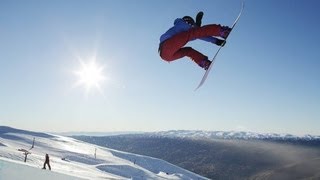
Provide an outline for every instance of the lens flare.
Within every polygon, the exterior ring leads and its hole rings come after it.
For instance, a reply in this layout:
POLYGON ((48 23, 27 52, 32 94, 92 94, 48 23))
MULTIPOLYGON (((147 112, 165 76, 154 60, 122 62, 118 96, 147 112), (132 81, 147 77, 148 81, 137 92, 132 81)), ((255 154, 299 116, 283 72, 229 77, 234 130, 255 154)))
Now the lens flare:
POLYGON ((80 69, 76 71, 74 71, 74 73, 78 78, 78 80, 75 85, 78 86, 84 86, 88 92, 94 88, 98 89, 102 94, 102 92, 101 85, 107 80, 106 76, 103 74, 104 68, 104 66, 97 64, 95 58, 94 58, 87 62, 80 60, 80 69))

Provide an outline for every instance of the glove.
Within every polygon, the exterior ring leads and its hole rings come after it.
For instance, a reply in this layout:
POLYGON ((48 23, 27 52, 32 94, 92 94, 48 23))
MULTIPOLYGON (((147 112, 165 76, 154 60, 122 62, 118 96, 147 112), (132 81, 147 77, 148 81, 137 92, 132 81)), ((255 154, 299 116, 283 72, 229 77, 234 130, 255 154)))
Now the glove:
POLYGON ((196 26, 201 27, 202 20, 204 13, 202 11, 198 12, 198 14, 196 16, 196 24, 195 22, 196 26))
POLYGON ((217 39, 216 40, 215 44, 219 46, 223 46, 222 47, 225 45, 226 41, 225 40, 217 39))

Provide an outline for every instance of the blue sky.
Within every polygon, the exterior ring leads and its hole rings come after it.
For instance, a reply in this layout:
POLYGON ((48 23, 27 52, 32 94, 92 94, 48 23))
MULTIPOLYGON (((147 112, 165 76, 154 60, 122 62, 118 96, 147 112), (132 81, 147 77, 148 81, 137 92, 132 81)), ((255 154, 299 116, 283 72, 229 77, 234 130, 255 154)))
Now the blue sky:
MULTIPOLYGON (((218 56, 215 64, 205 84, 198 91, 194 91, 202 77, 204 71, 186 57, 171 63, 163 62, 157 53, 160 35, 171 27, 175 18, 189 15, 194 17, 199 10, 204 12, 203 25, 212 23, 231 25, 240 10, 241 0, 223 1, 213 0, 198 1, 192 0, 158 1, 141 0, 137 1, 121 0, 67 0, 46 1, 0 0, 0 124, 26 129, 42 131, 152 131, 179 129, 206 130, 245 130, 257 132, 270 132, 299 134, 320 134, 320 65, 319 32, 320 2, 316 0, 277 0, 261 1, 247 0, 245 9, 239 23, 232 33, 227 43, 218 56), (74 72, 80 70, 80 60, 86 63, 92 59, 101 67, 106 80, 99 83, 100 89, 93 87, 88 91, 85 86, 75 85, 79 79, 74 72)), ((198 40, 188 44, 212 58, 217 49, 214 45, 198 40)))

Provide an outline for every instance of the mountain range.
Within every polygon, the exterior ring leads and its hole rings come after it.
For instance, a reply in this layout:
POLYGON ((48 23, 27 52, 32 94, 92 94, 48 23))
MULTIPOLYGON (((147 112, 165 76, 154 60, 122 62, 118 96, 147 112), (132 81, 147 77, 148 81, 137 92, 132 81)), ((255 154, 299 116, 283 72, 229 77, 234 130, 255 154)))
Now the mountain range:
POLYGON ((242 139, 246 140, 250 139, 263 140, 295 140, 316 141, 320 141, 320 136, 310 135, 298 136, 290 134, 265 133, 260 133, 241 131, 212 131, 190 130, 171 130, 169 131, 162 131, 158 132, 146 133, 152 136, 172 137, 187 138, 198 138, 219 139, 242 139))

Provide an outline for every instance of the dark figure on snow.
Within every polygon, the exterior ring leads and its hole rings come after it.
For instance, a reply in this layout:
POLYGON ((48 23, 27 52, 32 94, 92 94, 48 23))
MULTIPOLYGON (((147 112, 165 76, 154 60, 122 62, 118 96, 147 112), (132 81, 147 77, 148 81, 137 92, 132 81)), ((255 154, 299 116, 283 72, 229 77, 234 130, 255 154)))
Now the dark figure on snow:
POLYGON ((160 38, 159 52, 162 59, 169 62, 179 59, 186 56, 190 58, 201 67, 207 70, 211 63, 208 57, 197 51, 191 47, 184 47, 188 42, 196 39, 200 39, 205 41, 210 42, 219 46, 224 46, 225 40, 228 36, 231 30, 231 28, 227 26, 223 26, 215 24, 212 24, 201 26, 202 16, 203 18, 203 12, 199 12, 196 17, 196 22, 192 17, 188 16, 184 16, 183 18, 178 18, 174 20, 174 26, 165 32, 160 38), (221 37, 223 39, 215 38, 217 37, 221 37))
POLYGON ((46 165, 48 165, 50 171, 51 169, 50 163, 49 156, 50 155, 46 154, 45 159, 44 166, 43 164, 43 169, 46 169, 46 165))

